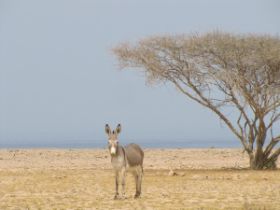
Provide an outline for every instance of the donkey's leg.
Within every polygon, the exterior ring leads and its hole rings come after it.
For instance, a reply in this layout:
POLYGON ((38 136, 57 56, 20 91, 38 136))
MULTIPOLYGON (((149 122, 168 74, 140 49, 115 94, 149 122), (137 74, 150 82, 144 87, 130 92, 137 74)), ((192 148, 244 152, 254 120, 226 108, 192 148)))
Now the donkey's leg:
POLYGON ((141 190, 142 180, 143 174, 142 170, 139 170, 138 179, 138 191, 139 197, 141 194, 141 190))
POLYGON ((122 197, 125 198, 125 188, 126 180, 125 182, 126 176, 126 171, 124 167, 121 171, 122 186, 122 197))
POLYGON ((139 193, 138 186, 139 188, 138 181, 139 177, 137 172, 135 172, 133 173, 135 181, 136 191, 134 198, 138 198, 139 197, 139 193))
POLYGON ((141 193, 141 187, 142 179, 143 171, 142 173, 142 168, 138 167, 136 173, 137 173, 136 176, 137 177, 136 182, 136 191, 135 198, 136 198, 140 197, 141 193))
POLYGON ((118 199, 119 194, 118 191, 119 173, 118 171, 115 171, 115 195, 114 199, 118 199))

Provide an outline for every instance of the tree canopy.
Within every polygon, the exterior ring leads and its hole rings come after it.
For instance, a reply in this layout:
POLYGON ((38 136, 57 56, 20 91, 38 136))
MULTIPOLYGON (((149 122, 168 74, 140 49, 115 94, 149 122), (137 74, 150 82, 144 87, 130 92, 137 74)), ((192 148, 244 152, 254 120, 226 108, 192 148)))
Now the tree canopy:
POLYGON ((189 35, 167 36, 161 36, 149 37, 133 44, 127 42, 121 44, 113 49, 114 54, 118 57, 121 68, 133 67, 142 70, 146 73, 147 79, 150 83, 165 82, 170 82, 176 86, 181 92, 191 99, 208 108, 216 114, 224 122, 240 141, 250 158, 250 165, 252 169, 273 168, 277 167, 275 163, 280 153, 280 148, 274 148, 280 140, 280 132, 275 133, 273 126, 280 118, 280 38, 277 36, 248 34, 241 35, 219 32, 213 32, 201 35, 197 34, 189 35), (232 119, 227 116, 226 111, 229 107, 237 114, 236 119, 232 119))

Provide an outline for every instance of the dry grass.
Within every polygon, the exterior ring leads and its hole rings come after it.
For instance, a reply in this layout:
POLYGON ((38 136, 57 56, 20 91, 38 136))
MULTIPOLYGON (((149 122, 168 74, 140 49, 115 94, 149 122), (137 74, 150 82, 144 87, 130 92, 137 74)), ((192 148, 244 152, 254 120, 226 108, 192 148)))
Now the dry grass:
MULTIPOLYGON (((279 170, 273 171, 262 171, 219 169, 176 169, 177 176, 168 176, 168 170, 163 167, 159 169, 147 166, 145 172, 143 183, 143 194, 141 199, 134 200, 133 197, 135 188, 132 176, 128 175, 127 186, 127 198, 123 200, 113 200, 114 192, 114 180, 112 171, 105 165, 103 169, 98 164, 99 159, 86 160, 93 163, 81 164, 81 166, 71 164, 71 161, 65 162, 70 157, 61 155, 57 161, 53 160, 47 165, 43 160, 47 159, 51 160, 56 158, 51 152, 51 156, 46 155, 51 151, 45 150, 35 150, 25 151, 26 154, 33 154, 34 158, 37 162, 30 163, 33 157, 29 156, 30 162, 22 165, 7 159, 8 155, 11 151, 2 150, 0 153, 1 160, 0 161, 0 209, 120 209, 238 209, 280 209, 280 181, 279 170), (39 153, 45 153, 40 155, 45 157, 41 160, 43 167, 40 165, 40 159, 36 159, 39 153), (65 157, 64 165, 59 165, 65 157), (11 163, 10 168, 6 163, 11 163), (94 163, 98 165, 91 165, 94 163)), ((72 151, 77 156, 71 160, 75 163, 87 161, 81 157, 89 155, 90 151, 72 151)), ((104 150, 96 152, 92 150, 91 152, 96 155, 106 154, 104 150)), ((184 163, 179 154, 176 160, 184 163)), ((147 156, 146 164, 152 164, 147 156)), ((212 156, 208 156, 207 162, 211 161, 212 156)), ((103 157, 108 163, 110 157, 103 157)), ((10 154, 11 158, 17 158, 10 154)))

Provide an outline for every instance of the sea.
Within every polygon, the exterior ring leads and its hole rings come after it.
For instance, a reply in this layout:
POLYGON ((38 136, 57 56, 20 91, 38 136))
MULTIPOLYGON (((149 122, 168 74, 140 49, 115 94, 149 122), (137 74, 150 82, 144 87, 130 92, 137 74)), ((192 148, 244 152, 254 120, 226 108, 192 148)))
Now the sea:
MULTIPOLYGON (((144 148, 242 148, 241 142, 237 139, 226 140, 228 139, 220 140, 205 140, 183 139, 169 139, 165 140, 159 139, 143 139, 141 140, 122 140, 119 142, 123 145, 125 145, 132 142, 140 145, 144 148)), ((75 140, 46 140, 42 141, 38 140, 36 141, 32 140, 10 141, 12 140, 6 141, 0 140, 0 148, 55 148, 66 149, 71 148, 75 149, 98 148, 107 148, 107 139, 77 139, 75 140)))

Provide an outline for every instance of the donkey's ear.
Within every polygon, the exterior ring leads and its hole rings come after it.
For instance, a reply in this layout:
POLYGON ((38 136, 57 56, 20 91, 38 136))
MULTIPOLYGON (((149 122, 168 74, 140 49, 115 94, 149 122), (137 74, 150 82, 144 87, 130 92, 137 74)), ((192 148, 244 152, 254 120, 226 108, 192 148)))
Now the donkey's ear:
POLYGON ((107 123, 105 126, 105 131, 108 135, 111 134, 111 130, 109 125, 107 123))
POLYGON ((115 131, 116 131, 117 135, 118 134, 121 132, 121 124, 118 124, 115 131))

